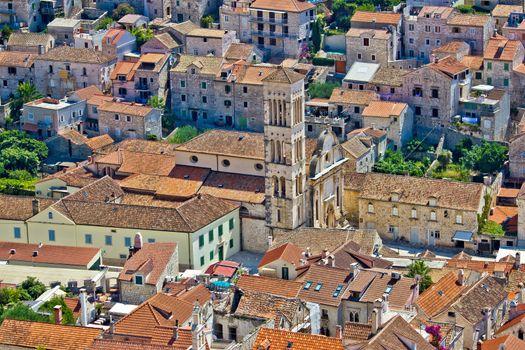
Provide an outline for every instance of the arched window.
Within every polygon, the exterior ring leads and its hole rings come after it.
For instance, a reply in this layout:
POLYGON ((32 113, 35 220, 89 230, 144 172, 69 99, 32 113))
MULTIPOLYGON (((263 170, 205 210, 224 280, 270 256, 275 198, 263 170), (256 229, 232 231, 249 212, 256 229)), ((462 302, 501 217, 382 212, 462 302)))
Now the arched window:
POLYGON ((272 181, 273 182, 274 196, 277 197, 279 196, 279 182, 277 177, 275 176, 273 176, 272 181))
POLYGON ((416 208, 412 208, 411 213, 411 217, 413 218, 417 218, 417 210, 416 208))
POLYGON ((375 212, 374 205, 371 203, 369 203, 368 206, 368 213, 373 213, 375 212))
POLYGON ((271 140, 270 143, 270 156, 271 156, 270 158, 272 162, 275 162, 275 145, 274 140, 271 140))
POLYGON ((315 203, 315 209, 314 207, 315 213, 315 220, 319 221, 319 202, 317 199, 315 203))
POLYGON ((280 141, 276 141, 275 150, 276 148, 276 155, 275 162, 280 163, 281 161, 281 143, 280 141))
POLYGON ((357 312, 355 312, 354 319, 355 321, 353 322, 359 323, 359 313, 357 312))
POLYGON ((524 340, 524 331, 521 329, 519 329, 518 333, 518 337, 519 339, 524 340))
POLYGON ((286 197, 286 181, 284 177, 282 177, 280 178, 281 188, 281 195, 282 197, 286 197))
POLYGON ((435 221, 437 220, 437 216, 435 211, 431 211, 430 216, 430 220, 435 221))
POLYGON ((354 322, 354 313, 352 312, 350 312, 349 319, 350 322, 354 322))

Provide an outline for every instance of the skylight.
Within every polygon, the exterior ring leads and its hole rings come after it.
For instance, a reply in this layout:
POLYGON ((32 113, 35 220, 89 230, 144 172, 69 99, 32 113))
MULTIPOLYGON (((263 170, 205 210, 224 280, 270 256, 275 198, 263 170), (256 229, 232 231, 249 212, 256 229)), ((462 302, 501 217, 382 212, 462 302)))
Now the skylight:
POLYGON ((305 290, 307 290, 312 286, 313 282, 311 281, 307 281, 304 287, 305 290))
POLYGON ((315 291, 320 291, 321 287, 322 287, 322 283, 320 282, 318 282, 315 288, 315 291))
POLYGON ((343 287, 343 285, 338 285, 334 293, 333 292, 333 297, 338 297, 343 287))

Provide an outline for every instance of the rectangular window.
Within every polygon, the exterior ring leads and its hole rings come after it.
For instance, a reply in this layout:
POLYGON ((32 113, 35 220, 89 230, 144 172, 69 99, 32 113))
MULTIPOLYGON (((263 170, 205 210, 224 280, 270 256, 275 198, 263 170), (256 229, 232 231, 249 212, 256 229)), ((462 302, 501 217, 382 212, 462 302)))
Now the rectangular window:
POLYGON ((421 114, 421 108, 420 106, 416 106, 415 109, 415 114, 416 116, 420 116, 421 114))
POLYGON ((491 77, 487 77, 487 83, 488 85, 492 85, 492 78, 491 77))
POLYGON ((108 235, 106 235, 105 238, 105 245, 107 246, 111 246, 112 244, 112 236, 108 235))
POLYGON ((94 243, 92 241, 92 235, 90 234, 85 234, 85 244, 90 244, 94 243))
POLYGON ((506 87, 510 86, 509 85, 509 79, 507 79, 505 78, 503 82, 503 85, 506 87))
POLYGON ((214 259, 214 251, 213 250, 209 252, 209 255, 210 261, 214 259))
POLYGON ((48 240, 50 241, 54 241, 56 240, 55 231, 56 230, 48 230, 48 240))
POLYGON ((234 246, 234 241, 235 240, 231 239, 229 241, 229 248, 233 248, 234 246))
POLYGON ((480 80, 482 79, 482 73, 480 72, 475 72, 475 79, 480 80))
POLYGON ((130 247, 132 246, 131 239, 131 237, 124 237, 124 246, 129 248, 130 247))
POLYGON ((207 83, 205 82, 201 82, 201 89, 207 89, 207 83))
POLYGON ((199 248, 202 248, 204 245, 204 235, 200 235, 199 238, 199 248))
POLYGON ((509 64, 508 63, 504 63, 504 69, 505 71, 509 71, 509 64))
POLYGON ((487 70, 492 70, 492 62, 487 62, 487 70))
POLYGON ((234 226, 234 218, 230 218, 229 223, 229 229, 230 231, 233 230, 234 226))
POLYGON ((432 98, 439 98, 439 90, 437 89, 433 89, 432 88, 431 93, 432 98))
POLYGON ((209 242, 212 242, 214 239, 214 231, 212 230, 210 230, 208 234, 209 238, 209 242))
POLYGON ((135 278, 135 284, 138 285, 142 285, 144 284, 144 280, 142 279, 145 278, 141 275, 136 275, 135 278))
POLYGON ((464 223, 462 221, 462 215, 456 215, 456 224, 460 224, 464 223))
POLYGON ((186 81, 185 80, 181 80, 180 82, 180 86, 181 88, 185 88, 186 86, 186 81))
POLYGON ((207 96, 202 96, 202 102, 203 104, 207 104, 207 96))
POLYGON ((200 266, 203 266, 205 263, 205 257, 203 256, 201 257, 200 258, 200 266))
POLYGON ((184 95, 181 95, 181 101, 184 102, 186 101, 186 95, 182 94, 184 95))
POLYGON ((156 241, 156 239, 154 238, 150 238, 146 241, 148 241, 148 243, 155 243, 156 241))
POLYGON ((369 38, 363 38, 363 46, 368 46, 370 45, 369 38))
POLYGON ((243 87, 243 93, 248 93, 248 88, 247 87, 243 87))
POLYGON ((437 118, 439 117, 439 109, 435 108, 433 108, 432 111, 432 117, 437 118))
POLYGON ((223 235, 223 226, 222 224, 218 226, 218 233, 219 237, 223 235))
POLYGON ((18 227, 14 227, 13 231, 14 235, 15 240, 16 239, 20 239, 21 237, 21 229, 18 227))

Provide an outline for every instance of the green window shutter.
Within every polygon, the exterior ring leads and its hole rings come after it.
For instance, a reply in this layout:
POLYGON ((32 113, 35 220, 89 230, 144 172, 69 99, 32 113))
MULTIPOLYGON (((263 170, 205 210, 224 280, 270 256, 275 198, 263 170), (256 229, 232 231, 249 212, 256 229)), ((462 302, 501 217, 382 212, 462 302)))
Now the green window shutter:
POLYGON ((213 230, 210 230, 209 233, 209 242, 212 242, 214 239, 214 234, 213 230))
POLYGON ((222 224, 218 226, 218 233, 219 237, 223 235, 223 226, 222 224))
POLYGON ((204 235, 200 235, 199 238, 199 246, 200 248, 204 246, 204 235))
POLYGON ((234 226, 234 218, 231 218, 229 221, 229 230, 233 230, 234 226))

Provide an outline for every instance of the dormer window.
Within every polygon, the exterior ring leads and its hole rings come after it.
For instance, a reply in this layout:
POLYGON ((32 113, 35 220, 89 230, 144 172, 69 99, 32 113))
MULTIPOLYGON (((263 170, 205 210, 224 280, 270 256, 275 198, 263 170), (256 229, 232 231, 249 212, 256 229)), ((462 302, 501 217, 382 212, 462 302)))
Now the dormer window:
POLYGON ((437 205, 437 201, 436 198, 430 198, 428 204, 429 206, 433 207, 437 205))
POLYGON ((371 203, 369 203, 368 206, 368 213, 372 213, 376 212, 374 210, 374 205, 371 203))
POLYGON ((398 216, 399 214, 397 206, 393 206, 392 209, 392 216, 398 216))
POLYGON ((393 193, 391 196, 391 201, 394 202, 398 202, 399 200, 399 195, 397 193, 393 193))
POLYGON ((415 219, 416 217, 417 219, 417 212, 416 208, 412 208, 411 213, 411 217, 415 219))
POLYGON ((142 275, 135 275, 134 277, 134 281, 135 285, 144 285, 144 276, 142 275))
POLYGON ((195 68, 191 68, 191 74, 196 74, 196 72, 195 68))

